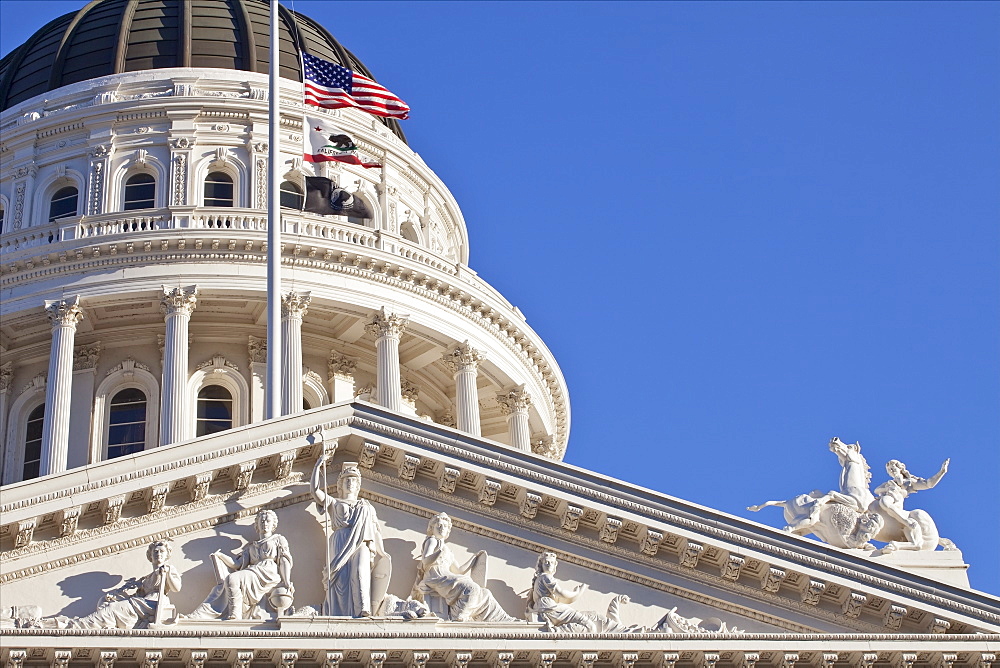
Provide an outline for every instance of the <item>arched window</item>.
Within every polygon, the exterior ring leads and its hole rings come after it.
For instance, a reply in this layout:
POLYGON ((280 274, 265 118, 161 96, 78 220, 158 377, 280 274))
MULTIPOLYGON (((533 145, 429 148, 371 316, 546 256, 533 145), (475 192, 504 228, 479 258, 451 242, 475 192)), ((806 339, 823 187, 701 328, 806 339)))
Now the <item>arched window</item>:
POLYGON ((127 179, 124 188, 124 205, 123 209, 126 211, 155 208, 155 190, 156 186, 155 179, 151 174, 143 173, 139 173, 133 175, 127 179))
POLYGON ((223 207, 234 207, 234 187, 232 178, 228 173, 216 171, 209 173, 205 180, 204 189, 204 206, 223 207))
POLYGON ((41 404, 30 412, 26 425, 22 473, 22 480, 27 480, 39 477, 40 471, 42 439, 45 405, 41 404))
POLYGON ((280 185, 280 207, 302 210, 304 200, 301 188, 293 182, 289 181, 283 181, 280 185))
POLYGON ((147 399, 145 393, 136 388, 128 388, 117 393, 113 398, 110 405, 107 458, 111 459, 142 451, 145 447, 146 427, 147 399))
POLYGON ((49 222, 54 222, 60 219, 76 216, 78 205, 78 189, 74 186, 68 186, 62 188, 55 192, 50 201, 49 214, 49 222))
POLYGON ((5 210, 3 203, 0 203, 0 235, 6 231, 5 210))
POLYGON ((347 217, 347 222, 364 226, 371 217, 371 212, 372 210, 365 198, 355 193, 354 197, 358 202, 355 209, 356 213, 354 215, 348 214, 347 217))
POLYGON ((220 385, 207 385, 199 391, 197 403, 196 437, 204 436, 233 428, 233 400, 231 392, 226 388, 220 385))

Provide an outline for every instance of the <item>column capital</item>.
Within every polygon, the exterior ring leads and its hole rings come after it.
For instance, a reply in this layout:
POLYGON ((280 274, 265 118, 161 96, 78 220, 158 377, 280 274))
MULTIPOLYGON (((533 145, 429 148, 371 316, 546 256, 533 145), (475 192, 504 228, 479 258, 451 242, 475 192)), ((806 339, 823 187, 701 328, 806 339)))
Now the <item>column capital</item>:
POLYGON ((502 393, 497 393, 496 398, 501 410, 504 415, 510 415, 516 412, 525 412, 531 406, 531 398, 524 385, 521 385, 513 389, 502 393))
POLYGON ((485 357, 484 353, 472 347, 467 340, 442 357, 442 361, 448 369, 454 373, 465 370, 470 370, 475 371, 480 363, 485 357))
POLYGON ((294 317, 302 319, 307 313, 307 308, 311 301, 311 292, 301 292, 291 291, 281 296, 281 314, 282 318, 294 317))
POLYGON ((401 394, 404 399, 414 402, 419 398, 420 386, 413 382, 407 379, 403 379, 401 382, 401 394))
POLYGON ((9 391, 13 376, 12 367, 12 362, 8 361, 0 365, 0 394, 6 393, 9 391))
POLYGON ((90 346, 82 346, 74 351, 73 367, 73 371, 92 370, 96 368, 100 357, 101 349, 101 344, 98 342, 90 346))
POLYGON ((84 314, 80 305, 80 298, 77 296, 69 300, 47 300, 45 303, 45 309, 53 327, 64 326, 71 326, 75 328, 78 323, 84 319, 84 314))
POLYGON ((356 370, 358 360, 351 358, 344 354, 336 351, 331 351, 328 362, 328 375, 331 378, 337 375, 348 376, 353 376, 356 370))
POLYGON ((404 332, 408 322, 408 317, 395 314, 387 313, 384 307, 374 314, 373 318, 366 326, 367 331, 378 338, 389 336, 397 338, 404 332))
POLYGON ((163 285, 161 299, 161 312, 168 316, 180 313, 190 316, 197 304, 197 286, 189 286, 185 288, 178 287, 172 288, 163 285))
POLYGON ((250 363, 266 363, 267 359, 267 340, 250 335, 248 338, 248 352, 250 363))

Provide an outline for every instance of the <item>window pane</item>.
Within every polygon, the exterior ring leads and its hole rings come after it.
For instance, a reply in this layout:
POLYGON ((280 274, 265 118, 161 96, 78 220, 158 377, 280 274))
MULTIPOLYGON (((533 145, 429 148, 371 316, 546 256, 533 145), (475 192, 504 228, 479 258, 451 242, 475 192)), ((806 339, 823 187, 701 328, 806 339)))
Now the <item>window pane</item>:
POLYGON ((148 174, 136 174, 127 180, 124 190, 124 210, 133 210, 153 208, 155 205, 155 180, 153 176, 148 174))
POLYGON ((108 449, 108 459, 122 456, 143 450, 145 445, 146 395, 140 390, 136 388, 127 388, 117 393, 112 399, 109 418, 108 449))
POLYGON ((196 436, 202 436, 230 429, 233 425, 233 402, 232 395, 228 389, 219 385, 209 385, 199 390, 197 409, 196 436))
POLYGON ((59 219, 69 217, 75 216, 77 212, 78 192, 75 187, 67 187, 61 189, 54 194, 50 202, 49 222, 53 222, 59 219))
POLYGON ((280 206, 282 207, 301 210, 303 205, 303 196, 298 185, 289 181, 283 181, 280 186, 280 206))
POLYGON ((228 389, 220 385, 207 385, 199 393, 198 397, 208 399, 219 399, 232 400, 232 396, 228 389))
POLYGON ((109 446, 108 451, 108 459, 112 459, 143 451, 143 443, 128 443, 123 445, 109 446))
POLYGON ((39 477, 40 471, 41 448, 45 406, 42 404, 34 409, 29 415, 26 427, 22 473, 22 479, 27 480, 39 477))
POLYGON ((116 445, 134 443, 144 444, 145 438, 145 422, 140 423, 122 424, 112 425, 109 429, 109 445, 116 445))
POLYGON ((234 206, 234 191, 232 179, 229 175, 221 172, 213 172, 208 175, 205 180, 204 201, 204 206, 211 206, 230 207, 234 206))

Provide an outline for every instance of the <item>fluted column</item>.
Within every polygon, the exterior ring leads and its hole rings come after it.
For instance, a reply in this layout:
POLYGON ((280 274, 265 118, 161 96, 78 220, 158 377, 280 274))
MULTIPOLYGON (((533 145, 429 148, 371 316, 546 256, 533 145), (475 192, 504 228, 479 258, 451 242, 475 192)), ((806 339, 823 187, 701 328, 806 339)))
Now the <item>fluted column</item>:
POLYGON ((518 450, 531 451, 529 420, 528 410, 531 404, 530 396, 523 385, 512 390, 496 394, 497 401, 508 422, 510 444, 518 450))
POLYGON ((166 445, 183 440, 188 419, 188 409, 189 403, 187 393, 188 369, 188 328, 190 317, 197 304, 197 286, 170 288, 164 286, 161 301, 161 311, 165 317, 165 325, 160 433, 160 445, 166 445))
POLYGON ((456 385, 456 391, 457 429, 477 436, 481 435, 481 430, 477 380, 477 372, 479 363, 484 359, 483 353, 473 348, 467 340, 442 358, 444 363, 452 372, 456 385))
POLYGON ((367 331, 376 337, 377 402, 382 406, 393 411, 399 411, 401 407, 401 380, 398 350, 401 336, 408 321, 407 317, 386 313, 383 307, 367 325, 367 331))
POLYGON ((302 321, 312 297, 309 292, 299 293, 291 291, 281 297, 282 357, 282 416, 301 412, 303 408, 302 346, 301 337, 302 321))
POLYGON ((40 474, 45 475, 62 472, 67 468, 75 335, 77 326, 84 316, 79 304, 79 296, 71 300, 46 301, 45 308, 50 319, 52 339, 46 389, 46 403, 43 426, 40 474))

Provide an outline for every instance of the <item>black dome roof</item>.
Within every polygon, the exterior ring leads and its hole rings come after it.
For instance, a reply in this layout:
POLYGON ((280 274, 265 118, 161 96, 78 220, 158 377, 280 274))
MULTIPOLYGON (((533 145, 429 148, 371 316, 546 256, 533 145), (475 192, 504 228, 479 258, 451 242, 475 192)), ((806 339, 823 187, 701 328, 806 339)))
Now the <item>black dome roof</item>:
MULTIPOLYGON (((110 74, 173 67, 210 67, 267 73, 269 68, 269 0, 93 0, 80 10, 55 19, 39 30, 22 45, 0 61, 0 111, 34 96, 66 85, 110 74)), ((298 52, 303 50, 374 78, 364 65, 323 27, 307 17, 280 7, 280 76, 301 82, 301 68, 298 52)), ((401 138, 405 138, 396 120, 381 119, 401 138)))

